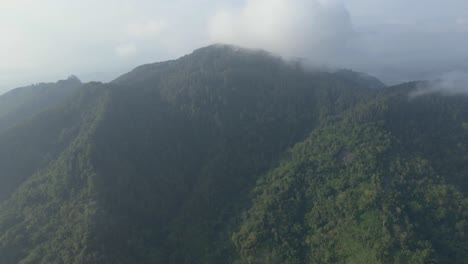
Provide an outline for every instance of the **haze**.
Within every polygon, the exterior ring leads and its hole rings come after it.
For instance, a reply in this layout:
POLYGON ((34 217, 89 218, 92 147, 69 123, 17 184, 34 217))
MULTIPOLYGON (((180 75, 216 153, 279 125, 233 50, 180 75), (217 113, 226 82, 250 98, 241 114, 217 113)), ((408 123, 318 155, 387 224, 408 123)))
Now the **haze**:
POLYGON ((468 3, 462 0, 417 0, 413 1, 393 0, 351 0, 347 1, 329 0, 174 0, 170 1, 92 0, 73 1, 55 0, 1 0, 0 7, 0 93, 12 88, 37 82, 52 81, 74 74, 84 81, 96 80, 107 81, 141 64, 176 58, 202 46, 219 42, 269 50, 287 57, 302 57, 314 64, 340 68, 350 68, 375 75, 390 84, 408 80, 437 78, 455 72, 462 77, 468 70, 468 3))

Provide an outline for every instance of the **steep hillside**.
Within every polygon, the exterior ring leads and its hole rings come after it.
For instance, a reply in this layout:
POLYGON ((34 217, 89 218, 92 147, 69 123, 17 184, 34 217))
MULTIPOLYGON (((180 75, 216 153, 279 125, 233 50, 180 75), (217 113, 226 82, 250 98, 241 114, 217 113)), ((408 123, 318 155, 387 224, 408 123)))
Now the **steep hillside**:
MULTIPOLYGON (((52 121, 63 121, 43 125, 50 125, 56 131, 60 131, 59 135, 55 134, 48 135, 54 140, 66 140, 61 148, 57 149, 58 154, 52 156, 42 167, 31 174, 0 207, 0 254, 4 263, 104 263, 105 254, 93 254, 96 247, 95 238, 96 229, 95 222, 97 206, 94 198, 96 193, 94 188, 95 174, 90 158, 90 153, 93 148, 93 133, 100 120, 107 98, 105 91, 102 87, 87 85, 68 106, 57 110, 54 114, 72 112, 76 115, 72 126, 64 127, 64 120, 57 119, 52 121)), ((29 147, 33 149, 43 147, 34 141, 29 147)), ((38 119, 40 128, 44 119, 38 119)))
MULTIPOLYGON (((94 104, 94 100, 83 91, 77 90, 72 97, 65 97, 60 101, 54 102, 48 109, 44 104, 41 108, 47 108, 34 114, 30 112, 31 117, 22 121, 20 112, 15 112, 15 119, 18 123, 10 128, 0 133, 0 183, 0 201, 6 198, 24 181, 56 159, 76 135, 81 127, 83 111, 94 104)), ((60 89, 59 93, 63 93, 60 89)), ((29 108, 25 106, 23 109, 29 108)))
MULTIPOLYGON (((398 135, 386 130, 387 120, 381 119, 381 114, 390 111, 380 104, 372 104, 351 112, 344 117, 328 121, 303 142, 295 146, 281 164, 259 180, 253 192, 253 204, 244 214, 242 221, 232 238, 241 254, 242 263, 467 263, 468 240, 465 235, 467 230, 468 200, 458 188, 449 184, 454 176, 431 160, 424 159, 432 154, 414 151, 412 146, 404 145, 398 135)), ((456 167, 452 170, 461 173, 463 168, 456 167)))

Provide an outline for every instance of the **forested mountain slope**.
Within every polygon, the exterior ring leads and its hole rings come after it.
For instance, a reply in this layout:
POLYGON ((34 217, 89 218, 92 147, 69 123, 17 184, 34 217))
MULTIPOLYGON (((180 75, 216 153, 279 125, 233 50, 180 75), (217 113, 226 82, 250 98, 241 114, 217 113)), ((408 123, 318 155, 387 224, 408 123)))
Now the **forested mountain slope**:
POLYGON ((55 158, 63 147, 68 144, 68 138, 79 124, 77 117, 76 109, 71 106, 60 107, 67 103, 67 99, 78 92, 82 83, 77 77, 71 76, 66 80, 62 80, 55 83, 43 83, 15 89, 0 96, 0 184, 0 201, 9 196, 20 183, 42 167, 49 160, 55 158))
POLYGON ((416 84, 382 88, 375 79, 345 71, 340 73, 310 72, 263 51, 252 51, 224 45, 215 45, 198 50, 177 60, 141 66, 108 84, 93 83, 80 86, 74 95, 54 107, 0 134, 0 199, 0 256, 8 263, 273 263, 321 263, 328 262, 373 263, 424 263, 430 261, 445 263, 464 263, 467 259, 466 221, 467 217, 466 186, 468 98, 431 95, 410 99, 409 95, 416 84), (436 135, 444 140, 434 141, 436 135))
MULTIPOLYGON (((410 145, 407 136, 391 130, 404 126, 410 130, 426 129, 412 119, 410 112, 404 119, 393 116, 395 109, 385 101, 399 100, 393 97, 355 108, 339 118, 330 119, 312 133, 310 137, 294 147, 280 165, 259 180, 252 193, 253 204, 244 213, 242 222, 232 237, 245 263, 467 263, 468 240, 465 235, 467 230, 468 206, 464 186, 450 184, 460 180, 459 175, 466 174, 466 151, 464 157, 456 157, 455 151, 450 153, 452 139, 446 140, 447 144, 433 142, 441 152, 436 154, 418 149, 420 141, 427 140, 424 144, 431 144, 424 136, 415 135, 410 145), (437 159, 445 155, 451 155, 443 160, 459 159, 443 164, 437 159), (463 158, 465 163, 456 164, 463 158)), ((416 102, 400 101, 399 110, 407 104, 416 104, 422 108, 444 107, 454 98, 434 103, 433 98, 418 98, 416 102)), ((458 148, 465 148, 468 141, 458 137, 468 135, 467 130, 456 136, 458 148)), ((432 128, 431 133, 443 133, 446 127, 432 128)), ((455 120, 446 121, 453 124, 455 120)), ((450 137, 451 133, 443 135, 450 137)))

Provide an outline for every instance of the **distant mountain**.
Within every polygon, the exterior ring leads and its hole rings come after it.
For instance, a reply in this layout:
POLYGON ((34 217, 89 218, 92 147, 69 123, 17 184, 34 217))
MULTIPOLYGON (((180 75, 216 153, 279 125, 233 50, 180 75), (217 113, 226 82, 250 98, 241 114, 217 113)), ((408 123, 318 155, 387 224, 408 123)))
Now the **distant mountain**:
POLYGON ((351 70, 347 70, 343 69, 335 72, 336 77, 355 84, 356 85, 367 87, 374 89, 381 89, 386 87, 386 85, 378 79, 372 76, 365 73, 357 72, 351 70))
POLYGON ((59 81, 56 83, 43 83, 15 89, 6 93, 0 97, 0 133, 5 130, 30 118, 36 114, 63 102, 64 99, 74 93, 82 84, 80 80, 75 76, 70 76, 68 79, 59 81))
POLYGON ((467 231, 468 98, 428 95, 412 98, 408 96, 417 86, 416 82, 388 88, 372 76, 345 70, 334 73, 318 71, 311 72, 264 51, 253 51, 225 45, 213 45, 173 61, 143 65, 107 84, 97 83, 82 84, 75 78, 63 82, 47 86, 51 94, 46 96, 34 87, 18 89, 14 98, 10 93, 0 97, 0 107, 13 116, 0 136, 0 252, 3 263, 345 263, 466 263, 468 248, 467 231), (16 108, 5 96, 9 96, 22 104, 16 108))

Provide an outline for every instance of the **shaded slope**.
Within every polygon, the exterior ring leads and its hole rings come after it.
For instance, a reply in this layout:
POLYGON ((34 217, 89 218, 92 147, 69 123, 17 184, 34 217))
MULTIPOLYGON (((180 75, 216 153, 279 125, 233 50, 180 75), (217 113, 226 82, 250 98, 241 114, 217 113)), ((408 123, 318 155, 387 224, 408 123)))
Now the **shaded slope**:
POLYGON ((76 127, 79 122, 79 114, 76 107, 63 106, 68 98, 77 93, 82 83, 72 75, 69 79, 47 84, 41 84, 15 89, 5 94, 0 97, 0 183, 0 202, 8 197, 20 183, 27 179, 34 173, 44 167, 47 163, 56 158, 76 132, 76 127))
POLYGON ((16 190, 12 197, 3 203, 0 208, 0 254, 4 263, 103 263, 106 255, 96 253, 98 246, 93 240, 97 231, 95 223, 96 206, 94 185, 95 175, 89 156, 93 146, 92 136, 106 102, 106 96, 102 88, 88 86, 79 94, 69 108, 58 109, 57 112, 75 109, 79 112, 79 119, 75 121, 76 131, 70 138, 58 157, 52 160, 43 168, 38 170, 16 190))
MULTIPOLYGON (((79 90, 75 92, 75 98, 66 97, 59 101, 53 103, 53 106, 38 113, 34 114, 28 119, 21 121, 21 118, 17 119, 18 123, 10 128, 0 133, 0 168, 2 168, 0 175, 0 201, 4 199, 10 195, 20 183, 29 178, 31 175, 45 167, 48 163, 56 159, 63 149, 69 144, 71 139, 75 137, 80 125, 83 106, 76 103, 75 100, 83 97, 79 90)), ((91 103, 91 100, 84 103, 91 103)), ((81 99, 88 100, 91 98, 81 99)))

